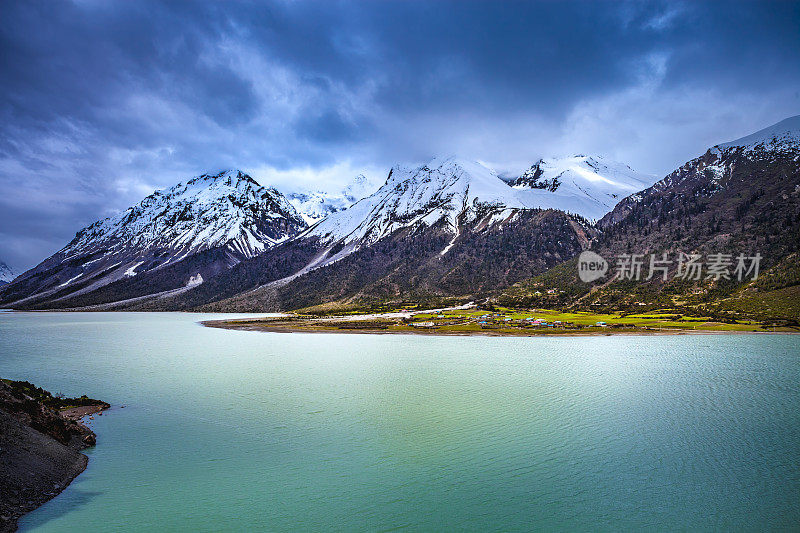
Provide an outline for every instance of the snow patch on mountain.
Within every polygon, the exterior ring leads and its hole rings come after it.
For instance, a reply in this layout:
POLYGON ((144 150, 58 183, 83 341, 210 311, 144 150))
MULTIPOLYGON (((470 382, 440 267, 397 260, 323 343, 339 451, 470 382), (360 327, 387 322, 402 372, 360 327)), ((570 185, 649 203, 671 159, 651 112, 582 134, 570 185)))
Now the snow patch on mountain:
POLYGON ((137 262, 126 270, 123 275, 128 277, 132 277, 136 275, 136 269, 145 262, 141 261, 137 262))
POLYGON ((68 285, 77 279, 83 276, 83 273, 79 273, 78 275, 73 277, 69 279, 65 282, 58 285, 58 287, 64 287, 68 285))

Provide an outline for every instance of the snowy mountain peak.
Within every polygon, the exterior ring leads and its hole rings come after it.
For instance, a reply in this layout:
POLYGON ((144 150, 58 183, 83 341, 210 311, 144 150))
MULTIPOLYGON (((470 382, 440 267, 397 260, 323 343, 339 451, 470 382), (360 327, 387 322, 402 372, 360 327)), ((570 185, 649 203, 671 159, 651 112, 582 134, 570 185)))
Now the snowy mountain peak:
POLYGON ((580 154, 571 157, 547 159, 541 159, 524 172, 520 177, 510 183, 512 187, 524 194, 523 199, 528 206, 559 209, 583 216, 591 220, 598 219, 613 209, 617 202, 623 198, 648 187, 656 181, 656 177, 634 171, 627 165, 596 155, 589 156, 580 154))
POLYGON ((164 190, 157 191, 119 215, 99 221, 80 231, 64 251, 68 256, 80 252, 87 248, 114 240, 116 248, 137 249, 162 248, 184 254, 219 246, 226 246, 243 257, 252 257, 266 248, 290 237, 306 225, 295 209, 277 190, 264 188, 248 175, 236 169, 213 175, 203 174, 164 190))
POLYGON ((384 185, 373 194, 356 203, 347 210, 332 214, 303 233, 300 237, 317 237, 326 242, 340 241, 370 244, 403 227, 422 225, 430 226, 443 220, 453 233, 459 233, 459 227, 488 215, 496 216, 498 220, 509 215, 512 210, 537 208, 562 210, 596 220, 611 210, 619 199, 652 185, 656 177, 638 173, 623 164, 607 160, 599 156, 578 156, 562 159, 540 160, 510 185, 493 170, 480 162, 454 156, 436 157, 419 167, 396 165, 391 169, 384 185))
POLYGON ((340 240, 346 244, 354 242, 369 244, 382 238, 401 228, 421 224, 430 226, 444 219, 453 232, 457 232, 458 225, 472 221, 487 209, 526 208, 516 197, 515 191, 497 177, 496 173, 477 162, 450 156, 436 158, 418 167, 396 165, 390 171, 386 181, 375 193, 357 202, 347 210, 332 214, 305 232, 301 237, 316 237, 329 242, 340 240))
POLYGON ((226 186, 237 188, 243 183, 256 186, 260 185, 250 176, 237 169, 231 169, 215 174, 203 174, 189 180, 189 183, 196 183, 200 182, 211 183, 220 183, 226 186))
MULTIPOLYGON (((74 294, 90 291, 113 282, 130 278, 183 260, 206 250, 217 249, 221 251, 213 257, 214 267, 208 262, 204 263, 208 274, 230 267, 243 259, 253 257, 268 248, 291 238, 308 226, 281 193, 276 190, 263 187, 245 173, 238 170, 230 170, 214 174, 204 174, 151 194, 135 205, 116 215, 96 222, 78 232, 67 246, 24 275, 29 285, 38 287, 33 292, 51 293, 75 290, 74 294)), ((185 282, 197 284, 204 278, 197 271, 185 282)))
POLYGON ((17 276, 16 272, 4 262, 0 261, 0 285, 4 284, 9 283, 17 276))
POLYGON ((797 150, 800 143, 800 114, 783 120, 773 125, 758 131, 752 134, 730 142, 717 145, 714 149, 723 150, 742 147, 747 151, 759 150, 774 151, 797 150))
POLYGON ((346 199, 353 203, 367 196, 376 190, 376 185, 363 174, 358 174, 343 190, 343 194, 346 199))

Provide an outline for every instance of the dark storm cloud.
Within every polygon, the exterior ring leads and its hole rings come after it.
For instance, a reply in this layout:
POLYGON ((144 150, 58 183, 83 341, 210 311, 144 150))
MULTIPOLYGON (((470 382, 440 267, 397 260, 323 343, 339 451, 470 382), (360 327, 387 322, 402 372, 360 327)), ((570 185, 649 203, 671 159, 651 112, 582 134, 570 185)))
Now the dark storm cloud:
POLYGON ((85 0, 70 2, 0 2, 0 259, 26 268, 61 246, 82 226, 134 202, 155 188, 198 173, 229 167, 252 169, 263 181, 281 185, 327 186, 363 170, 379 173, 396 160, 415 160, 443 152, 460 152, 505 168, 517 168, 539 157, 574 152, 601 152, 645 171, 662 174, 714 143, 728 140, 800 112, 800 5, 796 2, 370 2, 106 2, 85 0))

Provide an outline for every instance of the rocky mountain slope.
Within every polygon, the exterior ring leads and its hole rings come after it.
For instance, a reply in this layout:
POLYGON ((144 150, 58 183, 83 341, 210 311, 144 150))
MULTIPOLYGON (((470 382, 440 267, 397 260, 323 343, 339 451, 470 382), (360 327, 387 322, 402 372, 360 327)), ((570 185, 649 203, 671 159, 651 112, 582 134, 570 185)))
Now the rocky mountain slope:
MULTIPOLYGON (((712 147, 702 155, 686 163, 652 186, 624 199, 598 223, 599 235, 591 247, 611 263, 611 272, 592 285, 578 281, 575 261, 508 290, 504 301, 532 305, 574 305, 612 310, 676 307, 685 311, 728 312, 763 318, 800 319, 800 268, 797 261, 800 248, 800 117, 793 117, 746 137, 712 147), (646 283, 627 280, 609 281, 619 255, 642 254, 649 260, 649 254, 667 254, 671 261, 667 282, 659 274, 646 283), (729 279, 709 277, 706 269, 698 279, 675 279, 680 252, 701 255, 706 263, 712 254, 730 254, 729 279), (752 281, 752 274, 741 282, 733 274, 739 253, 748 257, 761 256, 759 279, 752 281), (565 291, 560 298, 548 297, 544 289, 554 287, 565 291)), ((646 276, 649 264, 642 269, 646 276)))
POLYGON ((238 171, 229 171, 214 175, 201 175, 162 191, 156 191, 136 205, 117 215, 97 222, 81 230, 67 246, 34 268, 22 275, 0 293, 0 299, 8 303, 30 303, 90 292, 117 281, 132 278, 179 263, 192 262, 195 270, 183 279, 175 280, 172 288, 195 285, 242 260, 254 257, 265 250, 294 236, 306 227, 306 223, 279 191, 262 187, 249 176, 238 171))
POLYGON ((228 274, 256 284, 230 283, 221 277, 213 284, 180 296, 179 305, 207 310, 286 310, 304 308, 335 310, 400 306, 409 302, 436 307, 451 302, 463 302, 487 297, 499 289, 543 271, 579 253, 585 248, 594 231, 584 221, 556 210, 526 209, 512 212, 507 218, 494 221, 490 213, 472 223, 459 226, 457 239, 444 219, 428 227, 404 227, 369 245, 360 248, 318 268, 308 268, 309 264, 318 264, 327 252, 336 257, 336 248, 329 252, 325 247, 321 255, 299 255, 310 248, 297 241, 269 251, 251 262, 283 262, 286 251, 302 259, 290 268, 293 273, 253 279, 250 262, 240 264, 228 274), (219 301, 220 290, 232 285, 249 289, 236 291, 231 297, 219 301))

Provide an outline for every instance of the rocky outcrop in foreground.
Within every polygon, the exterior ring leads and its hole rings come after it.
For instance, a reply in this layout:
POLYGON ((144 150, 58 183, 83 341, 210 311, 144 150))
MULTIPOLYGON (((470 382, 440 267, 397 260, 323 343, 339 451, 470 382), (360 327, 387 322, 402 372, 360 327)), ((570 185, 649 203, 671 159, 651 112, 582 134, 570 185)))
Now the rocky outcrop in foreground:
POLYGON ((15 531, 19 517, 43 504, 58 494, 78 475, 86 468, 88 457, 79 451, 96 443, 95 434, 78 420, 69 417, 68 408, 99 411, 110 407, 107 403, 85 397, 73 399, 56 398, 49 393, 26 382, 0 380, 0 532, 15 531))

